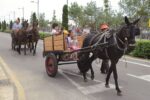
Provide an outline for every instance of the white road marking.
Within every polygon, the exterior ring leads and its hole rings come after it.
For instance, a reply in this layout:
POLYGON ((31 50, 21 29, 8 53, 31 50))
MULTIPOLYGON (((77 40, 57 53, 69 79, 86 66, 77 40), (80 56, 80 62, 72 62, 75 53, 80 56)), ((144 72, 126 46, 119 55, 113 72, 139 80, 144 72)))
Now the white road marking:
POLYGON ((138 76, 131 74, 126 74, 128 75, 135 78, 143 80, 150 82, 150 75, 144 75, 138 76))
POLYGON ((75 86, 79 89, 82 88, 80 85, 75 82, 65 74, 64 75, 63 71, 59 69, 59 72, 67 79, 75 86))
POLYGON ((118 60, 120 61, 129 63, 142 66, 150 68, 150 65, 139 63, 126 60, 118 60))
POLYGON ((110 90, 115 88, 115 86, 111 84, 110 83, 110 88, 106 88, 104 83, 100 83, 102 84, 98 84, 90 86, 80 88, 80 91, 82 91, 82 93, 86 95, 95 93, 100 92, 98 93, 110 90))
MULTIPOLYGON (((113 89, 116 87, 112 84, 110 84, 110 88, 106 88, 104 84, 106 83, 103 82, 98 80, 94 80, 95 82, 99 82, 100 84, 93 85, 91 86, 87 86, 85 87, 80 85, 74 81, 65 74, 66 73, 79 77, 83 77, 80 75, 74 74, 70 72, 62 71, 60 68, 59 71, 66 79, 68 79, 71 83, 72 84, 76 87, 77 87, 77 89, 81 91, 84 95, 93 94, 93 93, 102 92, 113 89)), ((86 78, 91 79, 89 77, 86 78)))

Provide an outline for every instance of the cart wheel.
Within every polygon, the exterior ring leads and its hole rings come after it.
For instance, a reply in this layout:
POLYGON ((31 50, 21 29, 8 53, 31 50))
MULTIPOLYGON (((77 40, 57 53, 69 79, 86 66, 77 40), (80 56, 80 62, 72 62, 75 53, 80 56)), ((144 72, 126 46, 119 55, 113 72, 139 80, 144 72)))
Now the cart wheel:
POLYGON ((53 77, 55 77, 57 73, 58 68, 56 56, 53 54, 49 54, 46 58, 45 63, 46 71, 48 75, 48 76, 53 77))

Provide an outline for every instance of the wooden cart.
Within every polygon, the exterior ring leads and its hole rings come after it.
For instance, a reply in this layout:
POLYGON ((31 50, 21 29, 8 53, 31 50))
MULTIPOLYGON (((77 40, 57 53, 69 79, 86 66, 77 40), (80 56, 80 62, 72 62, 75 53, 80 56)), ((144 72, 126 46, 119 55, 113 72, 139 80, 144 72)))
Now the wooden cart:
MULTIPOLYGON (((46 57, 45 64, 47 74, 52 77, 55 77, 57 73, 58 69, 58 65, 67 64, 71 64, 76 63, 76 59, 73 59, 72 56, 74 53, 75 52, 76 52, 79 50, 75 51, 69 51, 67 48, 66 36, 63 34, 61 35, 56 35, 47 37, 43 39, 43 49, 44 47, 43 53, 43 57, 46 57)), ((81 36, 77 36, 78 43, 79 47, 81 47, 83 42, 83 36, 79 35, 81 36)))

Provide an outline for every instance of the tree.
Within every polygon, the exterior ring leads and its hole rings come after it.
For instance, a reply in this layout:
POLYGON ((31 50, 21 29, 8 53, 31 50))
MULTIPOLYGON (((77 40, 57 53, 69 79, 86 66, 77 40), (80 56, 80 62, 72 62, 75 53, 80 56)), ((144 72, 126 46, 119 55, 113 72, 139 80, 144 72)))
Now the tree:
POLYGON ((69 16, 73 18, 75 18, 80 17, 80 16, 83 11, 81 10, 83 10, 82 6, 79 6, 77 2, 75 2, 71 3, 71 6, 69 8, 69 16))
POLYGON ((104 8, 105 6, 104 11, 106 15, 109 13, 110 9, 109 0, 104 0, 104 8))
POLYGON ((9 27, 11 31, 13 24, 12 20, 11 19, 9 27))
POLYGON ((96 21, 96 13, 97 9, 96 2, 94 1, 90 1, 92 2, 87 3, 87 5, 84 9, 84 11, 85 17, 83 18, 88 18, 86 20, 88 21, 88 25, 93 28, 95 27, 96 21))
POLYGON ((0 21, 0 31, 2 27, 2 23, 0 21))
POLYGON ((35 13, 31 14, 30 22, 32 23, 36 21, 37 21, 36 13, 34 12, 35 13))
POLYGON ((5 31, 7 26, 6 23, 5 19, 2 23, 2 31, 5 31))
POLYGON ((55 9, 53 12, 52 23, 57 22, 56 16, 55 13, 55 9))
POLYGON ((67 31, 68 29, 68 7, 69 6, 65 5, 64 4, 63 9, 62 21, 62 25, 67 31))
POLYGON ((79 6, 77 2, 75 2, 71 3, 71 6, 69 8, 69 18, 70 16, 72 20, 73 19, 76 23, 76 24, 80 24, 78 25, 83 26, 84 20, 83 16, 84 18, 83 7, 81 6, 79 6))
POLYGON ((122 10, 125 14, 131 18, 137 18, 142 17, 140 23, 141 21, 141 26, 145 27, 149 25, 147 25, 148 20, 148 16, 150 12, 149 7, 150 6, 149 3, 150 1, 148 0, 121 0, 119 3, 119 5, 122 10))
POLYGON ((45 18, 45 14, 43 12, 41 15, 40 13, 39 20, 39 26, 44 32, 44 28, 47 27, 49 21, 46 21, 45 18))
POLYGON ((128 16, 132 17, 139 16, 143 16, 148 15, 148 7, 149 5, 148 4, 149 0, 121 0, 119 3, 119 5, 123 12, 127 14, 128 16))

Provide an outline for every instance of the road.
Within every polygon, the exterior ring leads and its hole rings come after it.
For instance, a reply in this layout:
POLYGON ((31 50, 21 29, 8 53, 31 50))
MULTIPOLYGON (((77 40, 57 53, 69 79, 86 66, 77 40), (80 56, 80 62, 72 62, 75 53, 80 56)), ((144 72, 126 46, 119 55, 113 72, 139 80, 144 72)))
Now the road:
MULTIPOLYGON (((26 100, 81 100, 149 100, 150 94, 150 62, 148 61, 126 57, 126 60, 123 58, 120 60, 117 66, 119 79, 119 84, 123 93, 123 96, 118 96, 116 95, 116 91, 114 87, 114 84, 113 75, 111 76, 110 83, 111 87, 109 89, 104 87, 105 79, 106 75, 100 73, 99 69, 100 69, 101 60, 98 64, 98 60, 93 62, 93 66, 95 73, 95 80, 93 81, 89 79, 87 83, 83 82, 83 80, 82 76, 78 74, 78 69, 76 64, 59 66, 59 71, 55 78, 48 77, 46 73, 44 64, 45 58, 42 57, 43 45, 42 41, 40 40, 37 47, 37 53, 34 57, 28 50, 27 55, 22 54, 20 55, 16 52, 12 50, 11 49, 11 44, 10 46, 11 41, 10 34, 0 33, 0 55, 7 64, 13 73, 16 75, 17 79, 21 84, 25 92, 26 100)), ((90 73, 88 73, 89 78, 90 77, 90 73)))

